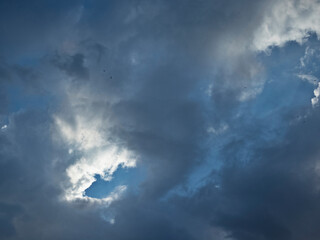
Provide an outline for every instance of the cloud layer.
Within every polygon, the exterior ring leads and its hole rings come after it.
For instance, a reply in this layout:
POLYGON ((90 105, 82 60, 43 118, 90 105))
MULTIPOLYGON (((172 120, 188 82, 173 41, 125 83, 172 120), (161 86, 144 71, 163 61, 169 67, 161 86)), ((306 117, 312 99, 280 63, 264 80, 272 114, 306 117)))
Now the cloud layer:
POLYGON ((0 238, 13 240, 26 239, 167 239, 199 240, 212 239, 255 240, 259 239, 286 240, 319 239, 320 233, 317 223, 320 215, 319 182, 319 113, 320 43, 318 39, 320 28, 320 2, 312 0, 255 1, 251 0, 177 1, 33 1, 2 1, 0 5, 0 238), (85 194, 97 179, 97 174, 109 186, 114 186, 104 198, 94 198, 85 194), (122 168, 129 171, 118 172, 122 168))

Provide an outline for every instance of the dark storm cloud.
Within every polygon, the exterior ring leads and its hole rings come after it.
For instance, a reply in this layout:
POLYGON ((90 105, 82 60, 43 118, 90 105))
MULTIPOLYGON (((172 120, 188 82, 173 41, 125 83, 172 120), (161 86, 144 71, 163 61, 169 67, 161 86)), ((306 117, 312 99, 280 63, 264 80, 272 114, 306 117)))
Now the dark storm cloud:
POLYGON ((1 62, 0 65, 0 87, 1 85, 0 94, 0 114, 3 114, 7 112, 8 105, 7 98, 7 94, 4 87, 5 85, 11 78, 9 71, 7 70, 7 66, 1 62))
POLYGON ((74 16, 77 11, 79 1, 35 1, 23 2, 25 1, 1 1, 0 6, 1 11, 0 24, 1 37, 0 41, 1 49, 1 56, 5 55, 10 60, 14 59, 19 61, 17 58, 18 56, 24 58, 23 60, 34 57, 43 55, 43 51, 45 51, 52 46, 63 40, 70 29, 70 24, 74 24, 74 16))
POLYGON ((1 215, 0 220, 0 237, 3 238, 9 237, 14 235, 15 234, 15 230, 14 225, 12 221, 14 216, 15 216, 19 213, 20 209, 19 206, 17 206, 6 204, 0 204, 0 211, 1 215))
POLYGON ((313 89, 286 76, 284 69, 295 68, 303 51, 299 46, 288 47, 285 54, 274 55, 258 58, 250 46, 256 30, 275 1, 188 1, 62 1, 5 1, 0 3, 0 55, 4 62, 0 66, 0 126, 9 125, 0 131, 0 239, 155 239, 234 239, 239 240, 262 239, 318 239, 320 235, 317 224, 320 213, 318 182, 318 109, 311 110, 309 104, 313 89), (137 167, 143 168, 144 175, 137 192, 130 191, 107 207, 91 202, 68 202, 63 199, 65 187, 70 183, 65 170, 82 157, 80 151, 68 155, 71 147, 62 141, 55 125, 56 115, 71 125, 69 132, 76 131, 79 119, 90 119, 83 123, 88 129, 98 121, 102 125, 98 132, 113 143, 132 151, 139 157, 137 167), (209 176, 203 176, 205 183, 197 189, 188 186, 189 177, 198 166, 214 161, 209 152, 217 150, 220 164, 209 176), (216 128, 225 122, 229 126, 226 135, 207 132, 209 126, 216 128), (302 100, 292 100, 291 92, 300 92, 302 100), (280 78, 265 85, 265 78, 280 78), (281 68, 270 63, 277 60, 282 63, 281 68), (285 61, 291 51, 292 64, 285 61), (263 67, 273 68, 272 75, 263 67), (182 195, 178 188, 188 189, 182 195))
POLYGON ((317 123, 320 117, 318 112, 309 117, 307 123, 302 122, 291 127, 283 140, 281 144, 274 144, 255 146, 252 157, 245 162, 240 161, 237 149, 241 148, 245 144, 241 141, 232 141, 223 151, 225 157, 228 162, 220 172, 211 174, 219 175, 220 183, 213 182, 206 185, 194 197, 178 200, 178 205, 183 206, 186 211, 191 211, 193 215, 211 223, 222 227, 230 232, 230 236, 236 239, 318 239, 319 233, 316 223, 319 216, 319 194, 318 189, 319 185, 318 162, 319 155, 318 144, 313 140, 318 138, 319 127, 317 123))
POLYGON ((124 101, 114 106, 114 111, 119 127, 116 131, 127 141, 128 146, 140 153, 144 158, 143 162, 150 168, 150 177, 144 186, 150 194, 160 196, 171 188, 177 183, 183 179, 193 165, 197 163, 197 153, 200 149, 198 143, 204 131, 203 124, 202 108, 198 102, 188 98, 188 94, 191 92, 193 79, 188 79, 186 75, 181 75, 170 66, 164 65, 150 75, 147 83, 133 100, 124 101))

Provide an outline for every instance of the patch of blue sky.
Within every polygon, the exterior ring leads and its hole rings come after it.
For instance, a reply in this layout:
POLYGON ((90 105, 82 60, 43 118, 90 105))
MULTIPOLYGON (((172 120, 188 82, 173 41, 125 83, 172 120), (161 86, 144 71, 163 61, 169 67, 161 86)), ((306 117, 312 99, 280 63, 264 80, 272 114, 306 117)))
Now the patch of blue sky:
POLYGON ((134 193, 138 193, 139 189, 139 185, 145 177, 145 172, 141 166, 133 168, 122 168, 120 165, 114 173, 111 180, 107 181, 103 180, 99 174, 95 175, 96 181, 92 183, 90 187, 85 190, 85 196, 101 199, 106 197, 116 189, 116 187, 123 185, 127 186, 127 191, 134 193))

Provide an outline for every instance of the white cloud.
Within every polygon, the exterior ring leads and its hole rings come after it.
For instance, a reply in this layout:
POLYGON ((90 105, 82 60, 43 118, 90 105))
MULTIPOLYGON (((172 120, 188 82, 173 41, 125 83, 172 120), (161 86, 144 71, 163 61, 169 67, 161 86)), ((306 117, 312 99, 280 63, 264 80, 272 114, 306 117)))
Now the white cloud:
POLYGON ((65 199, 71 201, 69 200, 81 199, 85 197, 84 194, 86 189, 90 187, 92 183, 96 180, 94 176, 98 173, 105 181, 110 181, 114 172, 116 171, 118 167, 135 167, 136 162, 133 154, 126 150, 121 150, 115 146, 111 146, 92 154, 87 157, 83 157, 74 164, 67 168, 67 174, 70 180, 70 186, 66 188, 66 192, 65 199))
POLYGON ((248 87, 242 87, 241 91, 240 89, 238 100, 242 102, 249 100, 254 98, 262 92, 264 84, 264 80, 263 78, 259 79, 255 79, 254 77, 251 78, 255 81, 251 81, 248 85, 250 86, 248 87))
POLYGON ((8 126, 7 125, 3 125, 1 128, 1 130, 5 130, 8 126))
POLYGON ((90 187, 95 180, 95 175, 100 175, 103 180, 107 181, 111 181, 113 173, 120 167, 127 168, 136 166, 136 157, 134 153, 110 140, 110 136, 109 129, 113 126, 108 120, 103 109, 99 109, 92 107, 99 99, 87 89, 77 89, 76 91, 71 88, 66 87, 67 101, 66 105, 68 109, 56 114, 54 117, 55 126, 59 137, 67 147, 69 155, 75 156, 79 156, 77 160, 71 165, 67 167, 66 172, 69 182, 65 183, 64 188, 64 194, 63 199, 69 201, 80 200, 98 203, 103 203, 107 205, 113 201, 119 198, 126 189, 126 186, 119 186, 111 193, 106 197, 101 199, 97 199, 85 196, 85 190, 90 187))
POLYGON ((301 79, 307 81, 312 84, 317 85, 318 81, 319 82, 318 78, 312 75, 308 74, 298 74, 297 76, 301 79))
POLYGON ((316 49, 312 48, 311 49, 308 45, 305 50, 305 52, 304 56, 300 58, 300 64, 303 69, 308 63, 309 63, 312 58, 316 53, 316 49))
POLYGON ((316 0, 285 0, 281 1, 275 1, 275 3, 268 11, 264 18, 262 23, 255 33, 252 46, 253 50, 262 51, 267 51, 270 46, 282 46, 289 41, 295 41, 299 43, 302 43, 308 35, 309 32, 316 32, 319 36, 320 30, 320 3, 316 0))
POLYGON ((66 198, 65 200, 69 201, 73 201, 80 200, 84 202, 86 202, 90 204, 99 204, 100 206, 107 207, 113 202, 116 200, 120 199, 124 192, 126 191, 127 187, 128 186, 122 185, 118 186, 117 186, 114 191, 110 193, 107 197, 99 199, 97 198, 93 198, 86 196, 79 197, 75 198, 66 198))
POLYGON ((54 118, 59 131, 64 138, 68 144, 77 146, 81 150, 88 150, 96 147, 100 147, 106 144, 106 143, 100 131, 103 129, 101 119, 93 118, 91 120, 87 120, 85 116, 81 115, 76 115, 74 122, 72 125, 65 121, 60 117, 56 116, 54 118))
POLYGON ((314 96, 316 96, 311 99, 312 106, 314 106, 318 105, 320 93, 320 83, 318 83, 318 87, 315 89, 314 90, 314 96))
POLYGON ((229 129, 229 126, 227 124, 223 123, 220 127, 216 129, 212 127, 209 127, 207 130, 208 133, 217 135, 221 134, 229 129))
POLYGON ((205 92, 209 97, 212 97, 213 85, 214 84, 210 83, 205 92))

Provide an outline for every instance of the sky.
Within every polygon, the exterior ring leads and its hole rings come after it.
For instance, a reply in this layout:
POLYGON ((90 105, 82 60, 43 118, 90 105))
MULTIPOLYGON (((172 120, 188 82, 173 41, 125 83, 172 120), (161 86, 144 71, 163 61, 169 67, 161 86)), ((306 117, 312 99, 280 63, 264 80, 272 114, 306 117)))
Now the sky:
POLYGON ((0 5, 0 240, 88 240, 306 240, 320 240, 320 20, 320 2, 315 0, 45 0, 1 0, 0 5))

